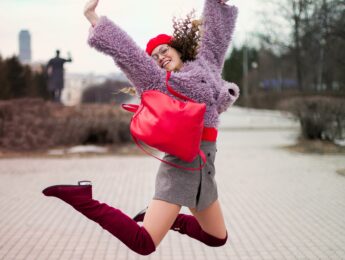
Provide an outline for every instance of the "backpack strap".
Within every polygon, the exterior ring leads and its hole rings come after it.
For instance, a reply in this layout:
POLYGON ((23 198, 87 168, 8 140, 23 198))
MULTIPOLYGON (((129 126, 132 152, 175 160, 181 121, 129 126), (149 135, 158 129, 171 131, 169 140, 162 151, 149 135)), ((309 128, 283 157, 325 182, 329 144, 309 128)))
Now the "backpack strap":
POLYGON ((161 161, 162 162, 167 164, 176 168, 184 169, 185 170, 194 171, 201 170, 206 164, 206 157, 203 151, 201 150, 199 151, 199 155, 201 158, 203 162, 203 163, 200 167, 196 168, 193 168, 181 166, 177 164, 173 163, 163 160, 158 157, 154 155, 148 151, 140 144, 138 139, 132 135, 133 140, 134 140, 138 147, 142 150, 147 154, 161 161))
POLYGON ((171 71, 167 71, 166 78, 166 84, 168 91, 174 95, 175 96, 181 99, 186 100, 191 102, 196 103, 194 100, 177 92, 170 86, 168 82, 170 78, 171 74, 171 71))

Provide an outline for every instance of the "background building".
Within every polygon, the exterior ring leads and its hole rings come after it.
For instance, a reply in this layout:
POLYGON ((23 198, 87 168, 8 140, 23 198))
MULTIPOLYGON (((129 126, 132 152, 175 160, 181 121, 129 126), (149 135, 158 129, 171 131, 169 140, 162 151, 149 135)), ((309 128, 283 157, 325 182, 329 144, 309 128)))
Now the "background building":
POLYGON ((21 30, 19 34, 19 60, 23 63, 30 63, 31 61, 31 36, 29 31, 27 30, 21 30))

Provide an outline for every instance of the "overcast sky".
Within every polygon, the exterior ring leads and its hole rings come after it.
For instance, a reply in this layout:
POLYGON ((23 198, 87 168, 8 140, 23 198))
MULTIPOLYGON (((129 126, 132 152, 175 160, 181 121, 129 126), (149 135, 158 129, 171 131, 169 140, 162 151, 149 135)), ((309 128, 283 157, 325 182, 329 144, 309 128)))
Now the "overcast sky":
MULTIPOLYGON (((86 0, 71 0, 67 1, 55 0, 0 0, 0 55, 5 58, 14 55, 18 55, 18 34, 21 29, 27 29, 31 32, 32 55, 33 61, 46 61, 55 55, 55 49, 61 49, 61 57, 66 57, 68 51, 72 53, 73 62, 65 66, 68 72, 105 74, 119 71, 110 58, 89 47, 86 42, 88 33, 89 23, 83 15, 83 10, 86 0)), ((160 33, 172 34, 172 24, 171 20, 173 16, 184 17, 190 10, 195 9, 197 18, 201 15, 204 0, 176 0, 172 1, 152 0, 134 0, 130 1, 100 0, 97 10, 99 15, 105 15, 122 27, 138 43, 140 47, 144 48, 148 39, 160 33)), ((234 45, 240 45, 243 41, 247 32, 254 31, 258 22, 257 11, 260 7, 259 0, 231 0, 227 2, 238 6, 240 10, 238 22, 235 33, 234 45)))

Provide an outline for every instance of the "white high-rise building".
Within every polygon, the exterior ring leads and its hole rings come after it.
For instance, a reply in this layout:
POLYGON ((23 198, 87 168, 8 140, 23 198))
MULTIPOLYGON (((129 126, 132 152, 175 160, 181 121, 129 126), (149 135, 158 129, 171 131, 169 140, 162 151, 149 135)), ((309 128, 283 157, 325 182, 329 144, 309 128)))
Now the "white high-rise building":
POLYGON ((30 63, 31 61, 31 39, 30 32, 27 30, 21 30, 19 34, 19 60, 23 63, 30 63))

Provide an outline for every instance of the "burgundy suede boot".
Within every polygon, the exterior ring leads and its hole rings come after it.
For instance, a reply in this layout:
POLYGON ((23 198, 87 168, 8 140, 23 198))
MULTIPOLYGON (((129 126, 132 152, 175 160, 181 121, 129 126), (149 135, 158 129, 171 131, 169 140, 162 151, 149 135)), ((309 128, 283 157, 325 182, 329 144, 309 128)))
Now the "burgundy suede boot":
POLYGON ((92 186, 90 182, 86 185, 79 181, 79 185, 57 185, 48 187, 42 191, 44 195, 49 196, 56 197, 64 201, 88 218, 96 222, 106 230, 123 242, 126 245, 135 252, 142 255, 148 255, 155 251, 155 245, 150 235, 144 227, 140 227, 137 223, 119 210, 109 206, 96 200, 92 199, 92 186))
POLYGON ((218 247, 223 246, 226 242, 228 237, 227 233, 225 238, 221 239, 211 235, 203 231, 199 223, 195 217, 190 215, 180 214, 179 214, 171 228, 173 230, 178 232, 182 234, 185 234, 204 243, 205 244, 212 247, 218 247))
MULTIPOLYGON (((176 219, 171 228, 170 229, 189 236, 204 243, 209 246, 214 247, 218 247, 223 245, 227 242, 228 235, 223 239, 218 238, 211 235, 203 231, 200 225, 195 217, 190 215, 180 214, 179 214, 176 219)), ((147 208, 138 213, 133 219, 134 221, 138 222, 142 222, 144 218, 147 208)))

